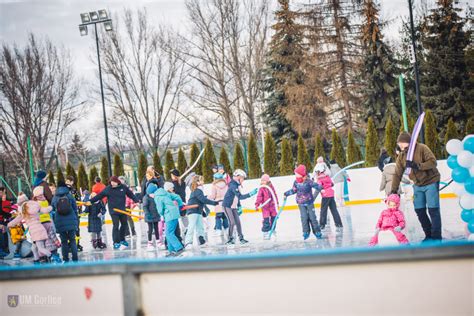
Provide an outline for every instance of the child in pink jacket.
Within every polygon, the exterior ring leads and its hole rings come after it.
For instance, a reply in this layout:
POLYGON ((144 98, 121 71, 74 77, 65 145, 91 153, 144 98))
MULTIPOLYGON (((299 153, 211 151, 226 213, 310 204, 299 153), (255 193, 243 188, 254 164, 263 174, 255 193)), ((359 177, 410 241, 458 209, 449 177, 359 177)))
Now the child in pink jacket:
MULTIPOLYGON (((207 197, 212 200, 221 201, 223 200, 228 188, 228 183, 225 177, 224 173, 216 172, 214 175, 214 180, 212 184, 211 194, 207 197)), ((225 214, 221 203, 215 206, 215 226, 214 228, 216 236, 220 236, 224 235, 224 231, 228 229, 229 225, 228 220, 225 214)))
POLYGON ((318 163, 315 168, 315 176, 319 185, 323 188, 321 191, 322 199, 321 206, 320 221, 320 225, 321 229, 325 228, 327 221, 327 211, 329 207, 335 223, 337 231, 342 231, 343 226, 341 218, 339 213, 337 207, 334 196, 334 190, 333 188, 334 184, 328 173, 329 172, 327 167, 324 163, 320 164, 318 163))
POLYGON ((386 201, 387 209, 382 212, 376 225, 376 233, 374 237, 370 240, 369 245, 374 246, 378 244, 378 234, 381 230, 384 231, 390 230, 394 234, 397 240, 401 244, 408 244, 409 242, 405 235, 401 232, 405 227, 405 219, 403 213, 399 210, 400 202, 400 197, 396 194, 392 194, 387 197, 386 201))
POLYGON ((272 191, 265 187, 261 187, 258 192, 255 203, 255 208, 258 210, 260 207, 262 209, 263 223, 262 227, 262 231, 264 234, 264 239, 269 239, 270 237, 269 233, 272 227, 274 221, 277 215, 277 209, 279 204, 277 195, 275 190, 273 186, 270 181, 270 177, 267 173, 261 176, 261 185, 269 186, 272 191))

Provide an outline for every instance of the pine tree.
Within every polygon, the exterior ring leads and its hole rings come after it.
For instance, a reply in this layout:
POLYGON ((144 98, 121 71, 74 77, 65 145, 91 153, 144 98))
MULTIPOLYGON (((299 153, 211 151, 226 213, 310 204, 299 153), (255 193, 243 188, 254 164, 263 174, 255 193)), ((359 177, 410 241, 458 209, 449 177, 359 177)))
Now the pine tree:
POLYGON ((342 141, 335 129, 333 129, 332 132, 332 147, 330 155, 330 160, 335 160, 338 165, 342 168, 346 166, 347 164, 346 160, 346 156, 342 142, 342 141))
POLYGON ((125 175, 123 162, 119 154, 117 152, 114 156, 113 170, 113 174, 116 176, 123 176, 125 175))
POLYGON ((79 188, 83 190, 87 190, 89 186, 89 182, 87 174, 83 163, 82 162, 79 164, 78 171, 78 176, 77 183, 79 188))
MULTIPOLYGON (((192 166, 196 161, 200 153, 200 151, 198 147, 194 142, 191 147, 190 156, 190 165, 192 166)), ((198 162, 194 168, 194 172, 199 175, 202 175, 202 163, 200 163, 198 162)))
POLYGON ((234 150, 233 158, 234 172, 236 169, 240 169, 245 170, 245 160, 242 148, 240 144, 241 143, 235 143, 234 150))
POLYGON ((467 20, 459 15, 462 9, 455 7, 455 0, 438 0, 436 8, 432 9, 429 15, 425 16, 421 26, 421 42, 425 56, 421 60, 421 94, 423 103, 427 109, 431 109, 441 130, 441 135, 445 135, 448 119, 452 118, 457 130, 463 130, 469 116, 474 114, 474 107, 473 100, 467 98, 467 94, 470 75, 466 63, 464 52, 471 42, 472 31, 469 30, 469 24, 466 25, 467 20))
POLYGON ((445 137, 444 142, 444 148, 445 148, 448 141, 452 139, 459 139, 459 136, 458 131, 453 119, 451 118, 449 118, 446 129, 445 137))
MULTIPOLYGON (((399 73, 394 55, 390 47, 384 41, 381 28, 384 24, 380 21, 379 14, 379 5, 372 0, 364 0, 362 7, 363 20, 362 31, 362 39, 364 54, 364 59, 361 76, 361 82, 363 82, 363 86, 361 90, 362 96, 362 105, 365 110, 364 116, 364 120, 372 117, 376 126, 379 138, 383 137, 385 128, 388 124, 388 120, 393 117, 398 117, 399 92, 398 87, 398 78, 394 75, 399 73)), ((393 150, 391 150, 391 157, 393 154, 393 150)))
POLYGON ((78 189, 77 182, 78 180, 77 175, 74 168, 70 162, 68 160, 66 167, 66 178, 69 177, 73 177, 74 179, 74 183, 73 187, 77 190, 78 189))
POLYGON ((219 162, 222 166, 223 164, 224 169, 227 174, 232 174, 232 171, 230 163, 228 154, 226 149, 225 146, 222 146, 219 155, 219 162))
POLYGON ((71 145, 70 145, 68 150, 69 152, 69 156, 73 158, 74 158, 74 160, 78 162, 82 162, 86 163, 86 161, 89 155, 89 151, 82 140, 81 140, 79 135, 76 132, 73 136, 71 145))
POLYGON ((213 181, 213 174, 212 167, 216 165, 218 163, 217 162, 214 151, 211 141, 207 138, 205 148, 202 161, 202 174, 206 183, 209 183, 213 181))
POLYGON ((272 176, 277 176, 279 171, 278 164, 276 146, 275 142, 271 134, 272 133, 267 132, 265 136, 264 157, 264 172, 269 175, 272 176))
POLYGON ((384 147, 387 151, 388 155, 394 159, 396 158, 396 155, 395 150, 397 145, 396 141, 397 141, 398 134, 399 134, 394 125, 392 122, 391 118, 388 118, 386 127, 385 128, 384 147))
POLYGON ((48 182, 49 184, 53 184, 56 185, 56 183, 53 172, 50 170, 48 173, 48 182))
POLYGON ((163 171, 163 167, 161 163, 161 159, 158 152, 159 151, 155 151, 153 155, 153 164, 155 171, 156 172, 157 172, 162 176, 164 175, 163 171))
POLYGON ((164 172, 164 176, 167 181, 171 181, 171 170, 175 168, 175 165, 172 153, 171 154, 171 150, 168 149, 166 152, 165 157, 165 163, 164 172))
POLYGON ((186 160, 184 152, 180 146, 178 153, 178 157, 177 168, 180 173, 181 174, 183 174, 185 172, 188 165, 186 160))
POLYGON ((312 169, 311 161, 305 143, 300 133, 297 142, 297 165, 301 164, 305 165, 308 170, 312 169))
POLYGON ((367 127, 366 141, 365 148, 366 148, 365 153, 366 151, 365 163, 366 167, 371 167, 376 166, 378 159, 379 152, 379 148, 377 132, 373 119, 369 116, 367 127))
MULTIPOLYGON (((92 188, 95 183, 95 179, 98 175, 98 171, 96 167, 94 165, 89 171, 89 190, 92 190, 92 188)), ((103 181, 105 181, 104 179, 103 181)))
POLYGON ((287 138, 283 138, 281 145, 281 152, 280 171, 280 175, 282 176, 291 175, 293 174, 294 166, 294 160, 291 145, 287 138))
POLYGON ((326 152, 325 152, 323 140, 320 133, 317 133, 316 136, 315 141, 314 160, 314 165, 318 164, 317 163, 317 159, 320 157, 324 157, 322 158, 326 159, 326 152))
POLYGON ((60 167, 57 169, 56 178, 57 182, 55 183, 59 184, 61 182, 65 182, 65 178, 61 168, 60 167))
POLYGON ((466 125, 465 132, 466 137, 467 135, 474 134, 474 117, 470 117, 466 125))
POLYGON ((252 179, 259 178, 262 174, 262 173, 259 154, 257 145, 255 137, 253 133, 250 133, 248 141, 248 158, 249 178, 252 179))
POLYGON ((425 125, 425 145, 427 145, 438 159, 442 159, 441 155, 442 149, 439 144, 439 139, 438 134, 436 128, 436 123, 434 115, 433 115, 431 110, 427 110, 426 113, 424 121, 425 125))
POLYGON ((352 130, 349 130, 348 133, 347 157, 347 161, 348 165, 358 162, 363 160, 362 154, 359 146, 356 142, 353 135, 352 130))
MULTIPOLYGON (((141 180, 145 177, 147 166, 148 168, 148 163, 146 155, 143 151, 139 156, 137 172, 139 181, 143 181, 141 180)), ((161 175, 163 175, 162 173, 161 175)))
POLYGON ((108 161, 106 157, 102 157, 101 161, 100 176, 102 180, 103 183, 108 183, 109 177, 110 177, 108 169, 108 161))

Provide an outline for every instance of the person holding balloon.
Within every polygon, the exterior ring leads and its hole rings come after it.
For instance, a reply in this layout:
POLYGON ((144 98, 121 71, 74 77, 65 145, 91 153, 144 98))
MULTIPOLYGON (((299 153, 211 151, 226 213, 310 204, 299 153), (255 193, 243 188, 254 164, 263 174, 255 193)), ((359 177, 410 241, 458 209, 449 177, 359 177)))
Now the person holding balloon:
POLYGON ((412 168, 408 176, 414 183, 413 187, 414 191, 414 208, 425 235, 424 241, 437 240, 442 240, 442 227, 440 211, 439 185, 440 179, 440 174, 437 168, 437 161, 435 156, 428 146, 420 143, 416 143, 413 159, 407 161, 407 156, 408 148, 411 140, 411 136, 408 132, 403 132, 398 136, 397 143, 401 151, 396 160, 396 168, 392 183, 391 194, 397 194, 402 177, 406 168, 412 168))

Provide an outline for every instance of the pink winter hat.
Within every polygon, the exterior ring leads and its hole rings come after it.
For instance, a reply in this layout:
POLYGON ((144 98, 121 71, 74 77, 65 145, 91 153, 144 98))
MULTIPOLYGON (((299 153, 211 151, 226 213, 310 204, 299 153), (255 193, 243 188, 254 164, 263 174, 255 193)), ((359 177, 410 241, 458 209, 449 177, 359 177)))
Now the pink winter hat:
POLYGON ((390 202, 394 202, 397 206, 397 208, 400 204, 400 199, 399 195, 395 194, 391 194, 387 197, 386 202, 386 203, 390 202))
POLYGON ((39 195, 44 195, 44 188, 42 186, 38 186, 33 189, 33 196, 36 197, 41 196, 39 195))
POLYGON ((306 167, 302 164, 298 166, 294 171, 294 173, 303 177, 307 175, 306 167))
POLYGON ((269 182, 270 180, 270 176, 267 174, 263 174, 261 178, 261 181, 269 182))

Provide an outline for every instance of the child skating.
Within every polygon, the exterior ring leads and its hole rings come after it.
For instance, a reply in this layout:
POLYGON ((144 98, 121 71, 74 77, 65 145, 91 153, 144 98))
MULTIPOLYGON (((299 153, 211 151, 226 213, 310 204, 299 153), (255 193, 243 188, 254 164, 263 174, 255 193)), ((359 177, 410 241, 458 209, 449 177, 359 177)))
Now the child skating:
POLYGON ((343 227, 342 221, 339 213, 337 207, 334 197, 334 190, 333 188, 334 184, 329 175, 328 176, 329 170, 325 164, 318 164, 315 168, 315 179, 321 187, 321 193, 322 197, 320 219, 320 224, 322 231, 325 227, 327 222, 327 212, 328 208, 329 208, 334 219, 337 231, 342 231, 343 227))
MULTIPOLYGON (((106 214, 106 209, 102 201, 100 200, 89 206, 85 206, 85 211, 88 215, 88 231, 91 235, 91 239, 92 245, 94 249, 104 249, 107 247, 105 243, 104 244, 101 237, 102 227, 102 216, 106 214)), ((94 198, 97 194, 93 192, 90 194, 90 198, 94 198)))
POLYGON ((394 235, 400 244, 408 244, 409 242, 406 236, 402 232, 406 224, 403 212, 399 209, 400 203, 400 197, 396 194, 392 194, 387 197, 386 202, 387 208, 381 214, 377 222, 376 227, 376 233, 372 238, 369 243, 370 246, 374 246, 378 244, 378 236, 380 231, 391 231, 394 235))
POLYGON ((158 212, 154 198, 150 196, 153 195, 158 187, 155 185, 157 184, 149 183, 146 189, 146 193, 143 197, 143 206, 145 221, 148 227, 147 235, 148 239, 147 247, 147 251, 154 251, 155 249, 159 249, 160 241, 160 235, 159 228, 160 216, 158 212), (155 243, 153 243, 153 234, 155 237, 155 243))
MULTIPOLYGON (((212 184, 212 188, 211 193, 208 197, 212 200, 216 200, 220 201, 223 200, 226 193, 228 189, 228 186, 223 173, 218 172, 214 174, 214 180, 212 184)), ((229 224, 226 216, 223 209, 222 205, 219 204, 214 207, 215 217, 215 225, 214 230, 216 236, 224 236, 224 231, 228 230, 229 224)))
POLYGON ((270 180, 270 176, 268 174, 264 174, 261 178, 261 185, 264 185, 270 188, 262 187, 258 191, 255 203, 255 208, 258 210, 260 207, 262 209, 262 213, 263 219, 262 226, 263 238, 267 240, 270 239, 269 233, 271 229, 277 215, 277 209, 279 204, 277 195, 275 190, 270 180))
POLYGON ((306 167, 303 165, 299 165, 294 171, 296 179, 293 184, 292 189, 283 194, 287 197, 296 193, 296 199, 300 212, 301 224, 302 222, 303 236, 304 240, 308 239, 312 229, 312 231, 316 238, 321 239, 322 235, 321 231, 314 208, 314 200, 317 195, 313 194, 313 188, 318 192, 323 188, 319 184, 310 179, 307 174, 306 167))
MULTIPOLYGON (((15 246, 15 250, 13 258, 15 260, 20 260, 21 258, 21 250, 22 242, 26 240, 25 231, 25 230, 22 223, 21 222, 16 225, 9 228, 10 233, 10 237, 13 245, 15 246)), ((18 210, 14 210, 16 211, 12 211, 13 218, 17 217, 19 214, 18 210)))

